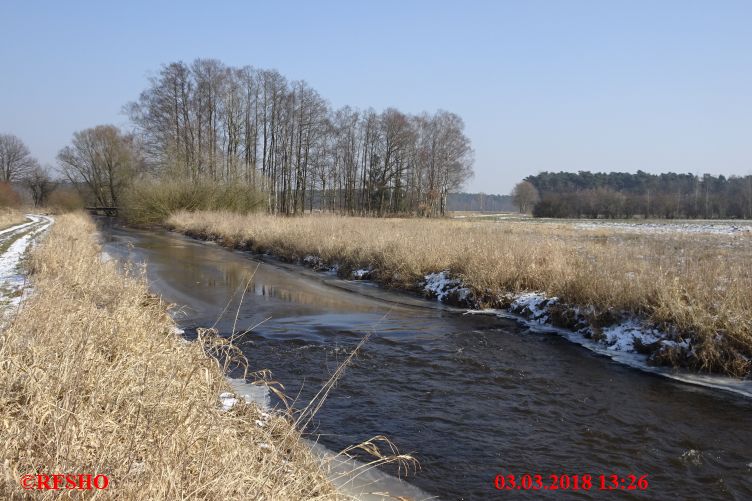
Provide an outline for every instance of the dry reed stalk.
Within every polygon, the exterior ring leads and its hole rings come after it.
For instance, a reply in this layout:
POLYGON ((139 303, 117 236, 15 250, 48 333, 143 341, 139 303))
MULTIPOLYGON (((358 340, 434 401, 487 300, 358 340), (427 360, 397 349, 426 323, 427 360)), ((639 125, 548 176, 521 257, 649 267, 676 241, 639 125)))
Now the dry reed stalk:
MULTIPOLYGON (((21 490, 19 479, 25 473, 106 473, 111 485, 97 497, 128 500, 219 499, 255 499, 276 500, 341 498, 288 418, 275 414, 266 417, 256 405, 239 402, 228 411, 221 410, 217 395, 230 389, 216 360, 208 356, 202 343, 187 343, 176 333, 165 304, 149 293, 142 277, 121 275, 113 262, 102 262, 93 224, 82 214, 62 215, 29 260, 35 291, 0 337, 0 457, 5 468, 0 489, 1 499, 22 499, 29 494, 21 490)), ((69 495, 64 491, 34 491, 34 499, 51 499, 69 495)))

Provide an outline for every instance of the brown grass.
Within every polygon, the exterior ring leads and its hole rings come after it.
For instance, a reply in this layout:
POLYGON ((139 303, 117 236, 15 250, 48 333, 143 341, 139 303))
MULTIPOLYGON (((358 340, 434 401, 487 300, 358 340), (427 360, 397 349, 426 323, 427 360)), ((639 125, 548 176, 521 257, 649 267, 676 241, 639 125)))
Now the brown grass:
POLYGON ((177 230, 204 237, 224 239, 225 244, 269 252, 294 261, 312 253, 329 263, 339 263, 343 275, 356 268, 373 267, 376 279, 390 286, 413 289, 426 273, 448 270, 473 290, 486 306, 499 306, 506 294, 538 290, 574 306, 594 306, 594 317, 604 319, 620 313, 636 314, 665 329, 673 329, 679 337, 690 337, 697 357, 685 362, 694 368, 740 376, 750 375, 752 354, 752 235, 684 234, 635 234, 604 228, 591 230, 576 228, 570 223, 507 221, 501 222, 401 219, 368 219, 331 216, 284 218, 261 215, 240 216, 222 212, 184 213, 174 214, 167 223, 177 230))
MULTIPOLYGON (((93 224, 82 214, 61 215, 30 261, 35 291, 0 337, 0 459, 4 466, 0 499, 25 498, 18 479, 26 473, 108 474, 111 486, 99 498, 132 500, 215 499, 264 499, 268 500, 331 499, 339 497, 288 418, 273 414, 263 427, 255 422, 263 417, 255 405, 240 403, 227 412, 220 410, 218 394, 230 390, 218 363, 200 343, 187 343, 175 334, 164 304, 149 294, 142 278, 119 274, 112 262, 102 262, 93 224)), ((56 499, 66 492, 33 492, 34 499, 56 499)))
POLYGON ((7 208, 0 208, 0 230, 8 228, 8 227, 23 223, 26 219, 23 213, 15 209, 7 208))

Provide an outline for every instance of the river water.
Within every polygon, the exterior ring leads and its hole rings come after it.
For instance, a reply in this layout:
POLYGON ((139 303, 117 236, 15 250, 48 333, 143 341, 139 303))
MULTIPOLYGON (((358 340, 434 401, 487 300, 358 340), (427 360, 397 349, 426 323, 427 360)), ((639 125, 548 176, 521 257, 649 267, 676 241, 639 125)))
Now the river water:
POLYGON ((147 232, 103 226, 107 253, 135 263, 145 263, 152 291, 181 306, 177 320, 191 338, 196 328, 213 326, 230 301, 231 306, 216 326, 222 335, 230 335, 239 310, 236 331, 255 326, 239 344, 255 370, 269 368, 302 409, 367 331, 373 334, 308 428, 309 436, 335 451, 378 434, 389 436, 402 451, 417 456, 422 468, 407 480, 441 499, 601 499, 752 499, 752 400, 719 391, 688 385, 626 367, 591 352, 556 335, 532 332, 511 320, 461 314, 406 295, 386 292, 371 285, 339 281, 333 276, 237 252, 167 232, 147 232), (648 490, 603 492, 595 486, 589 491, 496 491, 493 478, 498 474, 541 474, 547 483, 550 475, 648 475, 648 490), (238 311, 237 293, 252 274, 251 285, 238 311))

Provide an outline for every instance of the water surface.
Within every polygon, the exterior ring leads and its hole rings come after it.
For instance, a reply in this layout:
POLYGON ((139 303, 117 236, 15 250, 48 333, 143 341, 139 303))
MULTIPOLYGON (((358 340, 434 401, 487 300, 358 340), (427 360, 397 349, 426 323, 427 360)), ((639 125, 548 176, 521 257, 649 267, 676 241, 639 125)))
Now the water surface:
POLYGON ((378 434, 389 436, 403 452, 414 453, 422 467, 409 481, 443 499, 579 498, 584 499, 752 499, 752 402, 734 395, 679 383, 622 366, 555 335, 531 332, 511 320, 462 315, 404 295, 381 292, 382 299, 344 290, 333 276, 266 261, 170 233, 104 228, 107 253, 146 265, 151 288, 181 307, 178 319, 189 337, 198 326, 210 327, 231 303, 217 327, 223 336, 255 326, 240 344, 253 369, 270 369, 302 408, 367 332, 373 333, 308 430, 313 438, 335 451, 378 434), (498 474, 589 474, 648 475, 650 486, 646 492, 547 492, 495 491, 492 479, 498 474), (235 323, 238 293, 253 276, 235 323))

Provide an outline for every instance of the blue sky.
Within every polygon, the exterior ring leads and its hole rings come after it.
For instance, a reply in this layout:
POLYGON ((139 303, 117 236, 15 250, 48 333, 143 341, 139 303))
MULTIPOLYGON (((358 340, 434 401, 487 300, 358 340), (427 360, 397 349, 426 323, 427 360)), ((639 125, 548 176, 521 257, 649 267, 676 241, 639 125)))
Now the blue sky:
POLYGON ((128 126, 121 106, 135 99, 162 63, 212 56, 229 64, 275 68, 291 79, 305 79, 335 106, 383 109, 391 105, 411 114, 445 108, 462 116, 476 152, 475 177, 466 188, 489 193, 507 193, 520 178, 544 170, 641 170, 746 175, 752 170, 752 1, 475 1, 161 2, 4 1, 0 7, 0 131, 18 134, 42 162, 54 164, 55 153, 69 141, 73 131, 102 123, 128 126))

